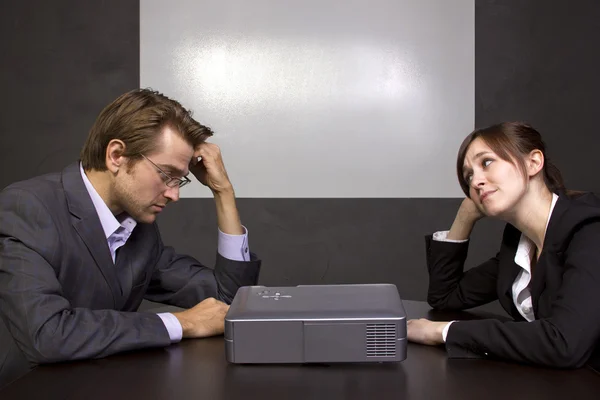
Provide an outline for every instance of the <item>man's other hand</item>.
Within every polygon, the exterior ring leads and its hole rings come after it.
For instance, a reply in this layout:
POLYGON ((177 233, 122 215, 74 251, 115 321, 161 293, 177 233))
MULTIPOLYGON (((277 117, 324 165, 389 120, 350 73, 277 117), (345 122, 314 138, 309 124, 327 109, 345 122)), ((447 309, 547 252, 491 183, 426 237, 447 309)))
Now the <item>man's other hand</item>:
POLYGON ((224 318, 230 306, 214 298, 208 298, 199 303, 194 307, 184 311, 172 314, 179 320, 183 330, 183 338, 201 338, 223 334, 224 330, 224 318))

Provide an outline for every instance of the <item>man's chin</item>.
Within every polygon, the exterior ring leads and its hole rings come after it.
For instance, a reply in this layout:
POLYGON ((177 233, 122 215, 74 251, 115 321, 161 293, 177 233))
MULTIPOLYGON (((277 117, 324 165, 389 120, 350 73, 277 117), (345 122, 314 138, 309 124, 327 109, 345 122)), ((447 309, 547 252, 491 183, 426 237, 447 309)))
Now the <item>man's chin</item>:
POLYGON ((145 217, 147 218, 144 221, 144 223, 146 223, 150 224, 155 222, 156 221, 157 215, 155 214, 151 214, 145 217))
POLYGON ((151 224, 155 222, 156 218, 156 214, 154 213, 143 213, 145 214, 135 216, 134 218, 138 223, 151 224))

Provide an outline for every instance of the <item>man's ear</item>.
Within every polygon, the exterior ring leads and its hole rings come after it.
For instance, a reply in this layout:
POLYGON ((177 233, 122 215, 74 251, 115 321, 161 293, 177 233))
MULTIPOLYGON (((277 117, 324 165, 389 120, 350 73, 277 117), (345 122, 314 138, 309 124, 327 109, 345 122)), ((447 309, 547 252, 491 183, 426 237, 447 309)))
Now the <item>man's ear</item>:
POLYGON ((534 176, 543 170, 545 162, 544 156, 541 150, 536 149, 531 151, 527 157, 526 161, 527 173, 530 178, 534 176))
POLYGON ((106 161, 105 159, 107 169, 114 174, 118 172, 121 167, 123 167, 126 162, 126 157, 123 155, 125 151, 125 145, 123 141, 116 139, 112 139, 108 144, 106 151, 106 161))

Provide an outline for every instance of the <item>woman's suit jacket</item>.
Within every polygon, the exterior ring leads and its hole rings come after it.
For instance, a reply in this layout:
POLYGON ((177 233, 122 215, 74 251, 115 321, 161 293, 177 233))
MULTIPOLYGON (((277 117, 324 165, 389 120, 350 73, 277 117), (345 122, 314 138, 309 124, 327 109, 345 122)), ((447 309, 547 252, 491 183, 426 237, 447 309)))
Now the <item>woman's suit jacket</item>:
POLYGON ((587 363, 600 370, 600 199, 589 193, 572 198, 560 193, 548 225, 542 251, 533 273, 530 285, 535 321, 527 322, 516 309, 512 297, 512 286, 521 268, 514 261, 521 232, 511 225, 506 226, 499 251, 495 257, 476 267, 463 272, 469 242, 457 243, 434 241, 431 236, 426 237, 427 259, 430 278, 428 296, 428 303, 436 309, 461 310, 481 305, 498 299, 505 310, 513 317, 515 321, 501 322, 496 320, 460 321, 450 325, 446 340, 449 357, 483 357, 505 359, 525 363, 564 368, 580 367, 587 363))

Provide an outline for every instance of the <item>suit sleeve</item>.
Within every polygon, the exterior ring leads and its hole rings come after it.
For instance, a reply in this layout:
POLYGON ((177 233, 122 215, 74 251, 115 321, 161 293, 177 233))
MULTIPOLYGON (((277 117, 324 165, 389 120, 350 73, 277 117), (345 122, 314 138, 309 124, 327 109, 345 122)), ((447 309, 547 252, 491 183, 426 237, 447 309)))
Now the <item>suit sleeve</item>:
POLYGON ((528 322, 502 322, 494 320, 462 321, 452 324, 449 329, 446 345, 450 357, 461 357, 467 354, 511 360, 524 363, 563 368, 575 368, 583 366, 591 356, 600 338, 600 247, 597 243, 600 239, 600 222, 591 222, 580 228, 574 235, 564 255, 564 263, 547 263, 547 267, 558 269, 557 274, 562 276, 562 282, 551 302, 551 317, 528 322))
POLYGON ((159 230, 155 225, 160 255, 151 279, 145 298, 151 301, 187 308, 194 306, 206 298, 213 297, 228 304, 232 302, 235 295, 240 287, 244 286, 257 285, 261 262, 254 253, 250 253, 250 261, 236 261, 225 258, 217 252, 216 264, 214 268, 209 268, 190 256, 177 254, 172 247, 163 245, 159 230))
POLYGON ((34 194, 18 189, 8 189, 0 193, 0 315, 18 346, 31 363, 44 363, 101 357, 124 351, 148 347, 165 346, 170 344, 169 336, 160 318, 156 314, 120 312, 113 310, 96 310, 73 307, 63 293, 63 289, 57 277, 60 273, 60 235, 51 216, 52 214, 34 194))
POLYGON ((441 310, 462 310, 482 305, 497 299, 498 256, 494 257, 480 265, 464 272, 464 265, 467 257, 469 242, 457 243, 433 240, 432 235, 427 235, 426 240, 426 257, 429 275, 429 281, 427 301, 433 308, 441 310))

